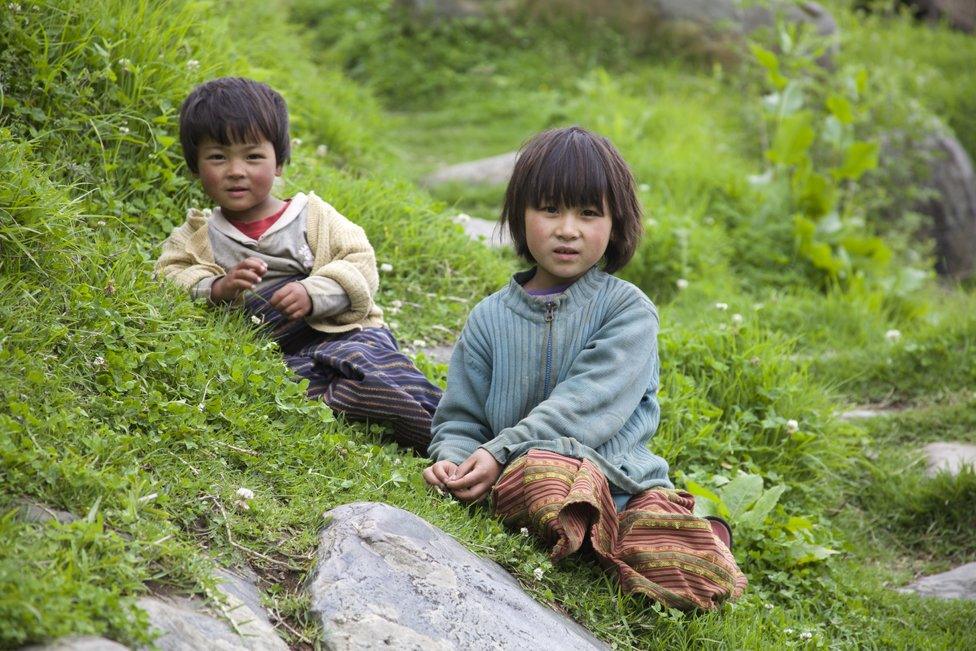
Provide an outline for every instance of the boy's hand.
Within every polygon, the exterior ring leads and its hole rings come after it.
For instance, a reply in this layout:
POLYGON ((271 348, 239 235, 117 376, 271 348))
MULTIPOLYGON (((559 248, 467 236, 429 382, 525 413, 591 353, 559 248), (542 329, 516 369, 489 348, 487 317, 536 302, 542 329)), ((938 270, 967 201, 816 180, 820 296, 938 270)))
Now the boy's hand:
POLYGON ((312 307, 311 299, 304 285, 298 282, 291 282, 282 287, 273 294, 269 301, 276 309, 291 320, 302 318, 311 313, 312 307))
POLYGON ((448 490, 457 498, 466 502, 474 502, 485 496, 502 472, 502 467, 486 449, 479 448, 457 468, 453 478, 449 478, 445 483, 448 490))
POLYGON ((423 470, 423 478, 429 485, 441 488, 446 488, 445 483, 456 473, 458 466, 453 462, 447 460, 443 460, 437 462, 423 470))
POLYGON ((268 269, 266 263, 255 257, 249 257, 239 263, 224 276, 215 281, 211 287, 211 300, 215 302, 226 302, 235 300, 243 291, 252 289, 261 279, 268 269))

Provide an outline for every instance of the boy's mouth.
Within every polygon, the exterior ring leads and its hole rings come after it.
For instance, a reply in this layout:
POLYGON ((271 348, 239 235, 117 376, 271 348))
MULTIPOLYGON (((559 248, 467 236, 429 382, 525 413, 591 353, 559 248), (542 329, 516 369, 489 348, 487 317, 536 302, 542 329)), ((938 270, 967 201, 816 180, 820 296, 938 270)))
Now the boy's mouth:
POLYGON ((556 247, 553 252, 559 255, 574 255, 578 253, 578 250, 568 247, 556 247))

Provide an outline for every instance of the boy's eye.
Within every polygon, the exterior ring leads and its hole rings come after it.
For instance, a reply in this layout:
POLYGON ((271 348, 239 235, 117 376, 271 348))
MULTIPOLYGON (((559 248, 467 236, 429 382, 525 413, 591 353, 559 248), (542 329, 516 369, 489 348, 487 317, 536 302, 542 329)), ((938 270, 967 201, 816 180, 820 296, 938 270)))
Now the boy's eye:
POLYGON ((541 207, 541 210, 548 213, 553 214, 557 213, 559 209, 555 206, 549 205, 541 207))
POLYGON ((598 217, 602 216, 602 213, 595 209, 591 208, 587 208, 582 211, 583 216, 598 217))

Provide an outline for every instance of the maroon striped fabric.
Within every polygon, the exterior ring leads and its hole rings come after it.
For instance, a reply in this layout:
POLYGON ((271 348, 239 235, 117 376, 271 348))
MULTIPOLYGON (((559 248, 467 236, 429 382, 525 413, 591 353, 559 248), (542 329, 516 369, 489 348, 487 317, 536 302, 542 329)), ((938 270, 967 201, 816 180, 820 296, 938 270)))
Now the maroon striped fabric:
POLYGON ((688 492, 665 489, 648 490, 632 498, 624 512, 617 513, 606 478, 591 461, 569 458, 549 451, 533 450, 508 466, 492 490, 493 508, 508 526, 530 528, 552 546, 550 557, 554 562, 579 550, 587 539, 602 566, 615 571, 625 593, 642 593, 669 608, 712 610, 726 600, 737 598, 746 588, 747 580, 727 547, 713 532, 708 520, 693 515, 694 499, 688 492))

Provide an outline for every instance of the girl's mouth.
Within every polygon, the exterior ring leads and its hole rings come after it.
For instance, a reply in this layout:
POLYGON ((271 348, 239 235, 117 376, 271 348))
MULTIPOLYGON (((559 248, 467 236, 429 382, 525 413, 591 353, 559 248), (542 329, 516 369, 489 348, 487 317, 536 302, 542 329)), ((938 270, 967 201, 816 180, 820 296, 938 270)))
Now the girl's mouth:
POLYGON ((573 249, 562 247, 553 250, 554 255, 558 260, 565 261, 570 261, 575 259, 579 254, 579 252, 573 249))

